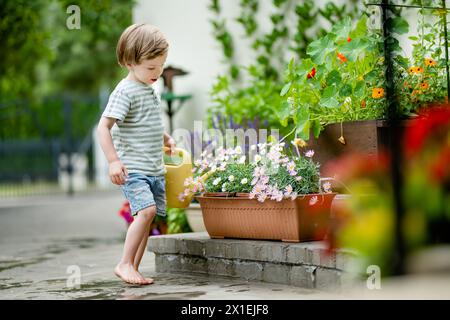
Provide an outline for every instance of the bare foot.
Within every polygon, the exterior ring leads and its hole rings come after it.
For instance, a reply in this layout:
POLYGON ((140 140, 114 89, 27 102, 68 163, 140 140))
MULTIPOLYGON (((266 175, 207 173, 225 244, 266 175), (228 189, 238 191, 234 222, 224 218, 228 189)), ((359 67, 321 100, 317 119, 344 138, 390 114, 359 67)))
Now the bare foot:
POLYGON ((138 268, 134 267, 134 270, 138 273, 142 280, 146 282, 146 284, 151 284, 155 281, 151 278, 146 278, 139 272, 138 268))
POLYGON ((148 284, 146 280, 135 270, 131 264, 123 264, 119 263, 115 268, 114 271, 115 275, 122 279, 124 282, 133 284, 137 284, 141 285, 148 284))
POLYGON ((146 280, 146 284, 151 284, 155 281, 151 278, 144 278, 144 277, 140 272, 136 270, 138 273, 142 278, 142 280, 143 278, 145 282, 146 280))

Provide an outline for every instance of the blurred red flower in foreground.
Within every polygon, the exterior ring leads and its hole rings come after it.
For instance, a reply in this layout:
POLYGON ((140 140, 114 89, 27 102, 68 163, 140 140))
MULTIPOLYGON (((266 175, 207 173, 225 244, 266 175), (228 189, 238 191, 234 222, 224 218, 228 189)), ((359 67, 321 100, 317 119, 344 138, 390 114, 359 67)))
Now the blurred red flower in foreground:
POLYGON ((419 117, 413 120, 410 126, 407 127, 404 137, 405 149, 405 153, 408 158, 412 156, 422 149, 427 139, 436 134, 440 133, 441 129, 445 131, 450 125, 450 106, 446 105, 445 106, 439 105, 434 107, 430 107, 419 112, 419 117))

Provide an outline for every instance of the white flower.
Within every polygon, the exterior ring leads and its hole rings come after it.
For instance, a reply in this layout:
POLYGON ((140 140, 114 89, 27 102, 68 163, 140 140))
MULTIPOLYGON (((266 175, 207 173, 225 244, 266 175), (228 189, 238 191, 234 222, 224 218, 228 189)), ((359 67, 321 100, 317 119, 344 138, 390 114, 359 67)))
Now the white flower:
POLYGON ((242 150, 240 146, 237 146, 234 151, 235 151, 236 154, 241 154, 242 152, 242 150))
POLYGON ((214 184, 215 186, 219 184, 221 180, 221 178, 220 177, 216 178, 213 182, 213 186, 214 184))
POLYGON ((246 156, 242 156, 238 161, 239 164, 244 164, 246 159, 246 156))
POLYGON ((301 176, 297 176, 299 177, 296 177, 296 181, 301 181, 303 178, 301 176))
POLYGON ((256 149, 256 145, 251 145, 250 148, 250 150, 255 151, 256 149))
POLYGON ((230 175, 228 178, 228 180, 231 182, 235 180, 233 179, 235 179, 233 175, 230 175))
POLYGON ((343 104, 344 110, 348 110, 351 106, 352 102, 351 97, 346 97, 343 104))
POLYGON ((246 178, 244 178, 241 180, 241 184, 247 184, 248 183, 248 179, 246 178))
POLYGON ((260 155, 256 155, 254 159, 255 163, 259 163, 257 162, 261 161, 261 159, 262 159, 260 155))
POLYGON ((227 183, 224 183, 222 186, 222 191, 225 192, 226 191, 227 183))

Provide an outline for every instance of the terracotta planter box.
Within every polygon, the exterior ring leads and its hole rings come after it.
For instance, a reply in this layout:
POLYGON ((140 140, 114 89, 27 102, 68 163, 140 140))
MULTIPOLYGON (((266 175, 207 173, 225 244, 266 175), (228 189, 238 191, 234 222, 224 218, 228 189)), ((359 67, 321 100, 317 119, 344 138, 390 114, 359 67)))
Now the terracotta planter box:
MULTIPOLYGON (((346 144, 345 145, 338 141, 341 134, 341 123, 327 125, 316 140, 311 132, 311 137, 308 142, 308 147, 315 151, 314 159, 321 164, 321 171, 329 162, 334 160, 338 157, 346 154, 356 152, 371 155, 378 155, 382 149, 388 147, 388 125, 386 121, 376 120, 371 121, 363 121, 343 122, 342 129, 346 144)), ((402 127, 408 125, 409 121, 406 120, 401 123, 402 127)))
POLYGON ((295 242, 317 240, 323 240, 329 231, 330 223, 330 210, 332 201, 336 194, 331 192, 330 194, 314 194, 301 196, 294 200, 284 199, 279 202, 272 200, 267 200, 261 203, 255 199, 250 199, 243 197, 215 197, 197 196, 196 198, 200 204, 206 229, 211 238, 232 238, 278 240, 289 242, 295 242), (317 202, 310 206, 309 201, 313 196, 317 196, 317 202))

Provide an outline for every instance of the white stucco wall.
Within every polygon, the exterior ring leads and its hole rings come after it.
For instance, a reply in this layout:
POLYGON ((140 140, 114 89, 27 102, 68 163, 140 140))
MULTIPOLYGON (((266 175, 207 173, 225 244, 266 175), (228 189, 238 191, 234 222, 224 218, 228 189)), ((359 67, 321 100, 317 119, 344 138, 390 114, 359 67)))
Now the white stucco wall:
MULTIPOLYGON (((193 96, 174 117, 174 128, 184 128, 192 130, 194 120, 201 120, 205 118, 205 112, 209 105, 209 92, 217 75, 223 73, 226 67, 223 61, 223 54, 219 43, 214 39, 212 27, 209 20, 215 16, 207 9, 211 0, 138 0, 133 12, 133 18, 135 23, 145 22, 158 26, 168 38, 170 45, 170 50, 166 65, 170 65, 181 68, 189 72, 189 75, 176 77, 174 83, 175 92, 179 94, 189 93, 193 96)), ((227 27, 234 39, 236 61, 241 65, 248 65, 254 60, 254 53, 250 48, 249 42, 245 38, 242 26, 233 20, 239 16, 240 11, 239 0, 220 1, 222 9, 222 15, 228 19, 227 27)), ((256 17, 259 24, 259 32, 270 32, 272 25, 269 16, 273 9, 272 1, 267 0, 259 2, 260 7, 256 17)), ((410 23, 410 32, 415 34, 417 17, 413 8, 404 11, 410 23)), ((295 25, 295 16, 292 11, 291 15, 287 14, 288 25, 295 25)), ((403 36, 402 41, 405 54, 410 54, 411 48, 403 42, 407 37, 403 36)), ((319 0, 318 5, 324 4, 327 0, 319 0)), ((345 0, 338 0, 337 4, 345 3, 345 0)), ((317 24, 324 23, 320 19, 317 24)), ((289 51, 286 49, 287 54, 289 59, 289 51)))
POLYGON ((207 8, 208 1, 204 0, 187 1, 173 0, 158 1, 154 0, 138 1, 133 13, 134 23, 147 22, 160 28, 169 40, 170 48, 166 66, 170 65, 181 68, 189 72, 188 75, 176 77, 173 83, 175 92, 179 94, 192 94, 193 98, 185 103, 182 108, 174 117, 174 128, 180 127, 189 129, 193 129, 193 121, 203 119, 208 102, 208 91, 215 75, 219 73, 221 69, 220 61, 222 52, 216 47, 208 19, 209 12, 207 8))

